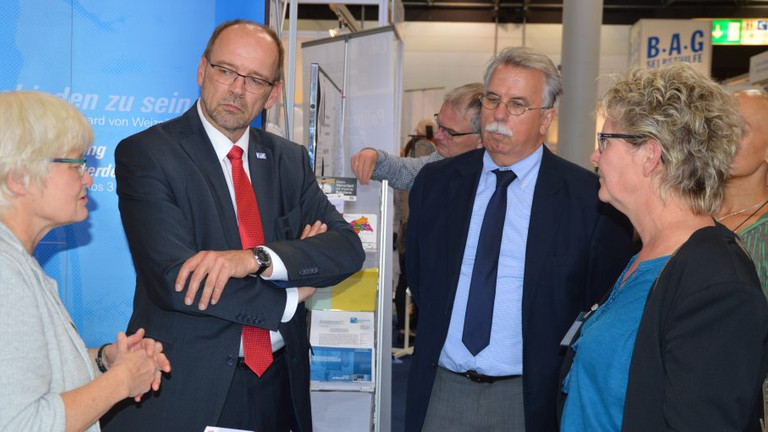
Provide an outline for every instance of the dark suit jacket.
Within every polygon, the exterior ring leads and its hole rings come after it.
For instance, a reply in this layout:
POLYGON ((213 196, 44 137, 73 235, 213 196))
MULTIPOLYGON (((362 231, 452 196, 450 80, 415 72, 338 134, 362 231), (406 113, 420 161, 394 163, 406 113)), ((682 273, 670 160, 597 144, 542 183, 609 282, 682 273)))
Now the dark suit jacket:
POLYGON ((222 170, 194 105, 182 116, 125 139, 116 148, 116 174, 120 213, 137 274, 133 313, 128 328, 129 333, 145 327, 147 336, 162 342, 173 369, 170 378, 164 380, 161 391, 136 407, 130 401, 114 409, 106 430, 155 431, 202 431, 205 426, 216 424, 227 393, 237 360, 242 324, 280 331, 285 341, 294 406, 302 431, 311 431, 308 367, 308 345, 305 308, 301 303, 291 321, 280 323, 286 301, 285 286, 306 286, 325 287, 339 282, 361 268, 364 256, 359 238, 324 196, 317 184, 303 147, 254 128, 250 130, 249 167, 263 225, 266 244, 282 258, 288 270, 289 282, 275 285, 256 276, 230 280, 218 304, 199 312, 196 302, 186 307, 183 294, 174 291, 174 282, 179 269, 186 259, 201 250, 241 250, 236 216, 222 170), (297 240, 304 225, 319 219, 328 225, 328 232, 302 241, 297 240))
POLYGON ((622 428, 623 432, 658 431, 760 431, 759 420, 762 416, 762 397, 761 386, 768 363, 768 310, 753 263, 737 242, 735 235, 720 224, 696 231, 668 262, 658 279, 655 289, 649 294, 640 322, 630 365, 622 428))
MULTIPOLYGON (((630 257, 632 232, 629 222, 613 208, 599 202, 597 197, 598 183, 595 175, 554 155, 545 148, 534 193, 527 244, 522 307, 524 399, 526 430, 544 432, 557 431, 556 404, 559 388, 558 377, 564 351, 558 344, 578 313, 590 307, 613 283, 630 257)), ((408 280, 420 313, 419 330, 408 386, 406 425, 408 432, 421 430, 429 400, 439 358, 447 333, 476 190, 481 172, 484 150, 480 149, 424 166, 411 189, 409 228, 406 235, 408 280)))

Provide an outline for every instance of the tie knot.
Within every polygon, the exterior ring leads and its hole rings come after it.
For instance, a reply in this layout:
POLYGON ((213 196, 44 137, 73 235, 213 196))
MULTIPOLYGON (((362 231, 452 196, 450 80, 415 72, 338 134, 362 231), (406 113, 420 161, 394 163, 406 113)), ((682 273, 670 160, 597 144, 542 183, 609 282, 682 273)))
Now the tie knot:
POLYGON ((235 160, 242 160, 243 151, 244 150, 239 147, 235 145, 234 145, 230 151, 227 155, 227 157, 230 161, 235 160))
POLYGON ((509 170, 504 170, 496 169, 492 171, 497 176, 497 180, 496 187, 499 188, 507 188, 511 182, 515 180, 516 175, 513 171, 509 170))

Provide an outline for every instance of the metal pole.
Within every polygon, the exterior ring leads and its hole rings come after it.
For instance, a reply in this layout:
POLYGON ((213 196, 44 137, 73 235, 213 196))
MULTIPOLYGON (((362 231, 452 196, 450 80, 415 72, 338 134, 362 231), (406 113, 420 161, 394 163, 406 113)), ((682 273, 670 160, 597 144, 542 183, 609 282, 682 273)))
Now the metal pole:
MULTIPOLYGON (((381 186, 379 243, 381 246, 379 252, 379 266, 377 300, 377 322, 376 327, 378 331, 376 342, 376 358, 380 360, 387 356, 391 356, 391 346, 384 345, 386 338, 381 334, 384 330, 391 328, 384 322, 387 318, 391 324, 392 317, 391 313, 385 314, 384 312, 391 309, 386 307, 385 302, 391 303, 391 291, 384 288, 391 283, 388 277, 386 251, 390 248, 387 239, 388 229, 381 229, 388 219, 388 199, 389 189, 387 180, 383 180, 381 186)), ((391 386, 391 382, 384 384, 383 379, 384 375, 381 361, 376 362, 376 378, 374 400, 374 432, 381 432, 383 404, 383 385, 391 386)))
POLYGON ((603 0, 565 0, 563 6, 562 74, 565 90, 559 109, 558 154, 564 158, 589 169, 592 168, 589 158, 594 149, 595 137, 595 121, 593 114, 597 98, 597 80, 599 72, 600 37, 602 17, 603 0))
POLYGON ((290 0, 289 7, 289 27, 288 59, 287 76, 285 82, 286 102, 285 106, 286 114, 286 135, 287 139, 293 141, 293 117, 295 93, 296 59, 297 28, 298 4, 298 0, 290 0))

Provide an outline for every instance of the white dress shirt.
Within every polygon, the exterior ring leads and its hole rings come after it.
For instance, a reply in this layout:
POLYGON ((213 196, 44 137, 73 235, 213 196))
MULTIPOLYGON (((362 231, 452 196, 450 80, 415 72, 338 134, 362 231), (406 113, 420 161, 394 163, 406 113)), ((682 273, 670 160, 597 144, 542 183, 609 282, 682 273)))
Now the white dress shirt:
MULTIPOLYGON (((248 159, 249 139, 249 128, 247 128, 241 137, 234 143, 210 123, 202 112, 201 103, 198 99, 197 109, 205 130, 213 146, 225 177, 233 207, 237 214, 237 208, 232 173, 232 165, 227 156, 234 144, 243 150, 243 167, 250 182, 250 175, 248 159)), ((264 246, 269 252, 272 262, 273 271, 271 277, 259 276, 266 280, 287 281, 288 277, 287 269, 279 256, 268 247, 264 246)), ((298 304, 298 288, 286 288, 287 295, 285 309, 280 322, 288 322, 295 314, 298 304)), ((277 331, 270 331, 270 335, 273 353, 285 345, 282 335, 277 331)), ((242 340, 241 338, 240 356, 243 356, 242 340)), ((226 295, 226 291, 221 295, 226 295)))

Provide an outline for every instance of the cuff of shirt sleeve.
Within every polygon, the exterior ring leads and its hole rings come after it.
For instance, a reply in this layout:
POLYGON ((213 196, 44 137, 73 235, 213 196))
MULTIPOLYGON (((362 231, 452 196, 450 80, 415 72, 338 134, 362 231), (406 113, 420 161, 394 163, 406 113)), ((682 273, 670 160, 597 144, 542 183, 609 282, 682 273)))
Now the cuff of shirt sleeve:
POLYGON ((377 159, 374 168, 374 170, 379 169, 377 170, 382 170, 382 165, 388 160, 390 156, 388 153, 378 149, 374 149, 377 153, 377 159))
POLYGON ((272 274, 268 277, 263 274, 259 276, 265 280, 280 281, 288 281, 288 274, 287 269, 284 263, 278 255, 272 250, 266 246, 262 246, 270 255, 272 262, 272 274))
POLYGON ((286 304, 283 316, 280 321, 284 323, 290 321, 293 317, 297 309, 299 296, 297 288, 286 288, 286 304))

